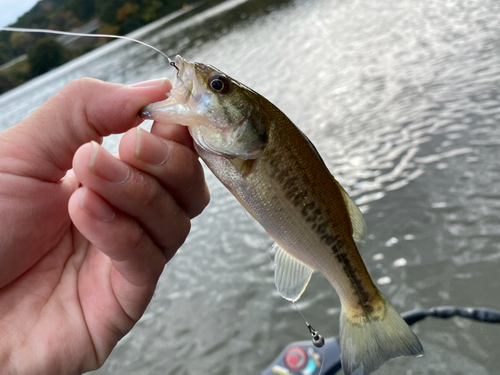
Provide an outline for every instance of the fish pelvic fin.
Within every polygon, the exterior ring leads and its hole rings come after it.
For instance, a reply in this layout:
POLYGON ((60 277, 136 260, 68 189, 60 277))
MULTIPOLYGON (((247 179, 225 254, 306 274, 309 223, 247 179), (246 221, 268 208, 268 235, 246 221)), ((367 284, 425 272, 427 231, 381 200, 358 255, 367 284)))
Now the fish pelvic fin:
POLYGON ((380 296, 382 301, 377 304, 377 308, 370 309, 363 312, 354 311, 350 309, 342 307, 340 323, 340 336, 341 358, 342 367, 346 375, 368 375, 375 371, 385 362, 392 358, 403 356, 412 356, 419 357, 423 355, 423 348, 419 340, 404 320, 384 297, 380 296))
POLYGON ((278 290, 282 297, 290 301, 294 302, 298 300, 306 288, 313 272, 313 269, 292 256, 277 244, 276 243, 273 248, 276 252, 274 261, 275 263, 275 283, 278 290))

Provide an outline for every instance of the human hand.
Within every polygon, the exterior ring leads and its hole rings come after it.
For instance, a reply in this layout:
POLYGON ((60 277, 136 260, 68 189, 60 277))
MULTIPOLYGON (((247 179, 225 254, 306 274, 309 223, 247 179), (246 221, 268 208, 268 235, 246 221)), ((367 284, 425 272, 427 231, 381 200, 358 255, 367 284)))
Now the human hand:
POLYGON ((166 263, 184 241, 190 229, 190 219, 199 214, 208 203, 209 197, 201 166, 193 150, 191 139, 185 127, 162 127, 154 124, 151 133, 133 128, 141 122, 138 113, 145 104, 161 100, 172 87, 168 81, 147 82, 130 87, 88 79, 82 79, 70 83, 25 120, 0 134, 0 369, 7 374, 33 374, 80 373, 100 367, 116 344, 140 318, 152 297, 158 279, 166 263), (126 132, 119 145, 119 158, 111 155, 98 144, 105 135, 126 132))

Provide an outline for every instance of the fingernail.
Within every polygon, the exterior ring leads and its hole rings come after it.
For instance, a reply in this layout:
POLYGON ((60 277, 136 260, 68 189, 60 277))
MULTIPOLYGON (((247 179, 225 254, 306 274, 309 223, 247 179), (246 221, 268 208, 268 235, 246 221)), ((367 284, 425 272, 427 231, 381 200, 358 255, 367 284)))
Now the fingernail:
POLYGON ((105 222, 111 222, 115 217, 115 213, 113 209, 101 198, 95 194, 90 193, 87 187, 83 187, 81 192, 80 201, 80 208, 88 214, 94 218, 100 221, 105 222))
POLYGON ((140 82, 130 85, 130 87, 148 87, 163 86, 168 80, 169 82, 168 78, 159 78, 161 79, 156 79, 140 82))
POLYGON ((90 171, 99 177, 110 182, 119 183, 125 182, 128 178, 131 172, 129 167, 109 153, 96 142, 92 141, 92 151, 89 166, 90 171))
POLYGON ((171 149, 167 143, 161 139, 138 127, 137 128, 136 148, 135 155, 137 159, 149 164, 154 165, 161 165, 165 163, 171 153, 171 149))

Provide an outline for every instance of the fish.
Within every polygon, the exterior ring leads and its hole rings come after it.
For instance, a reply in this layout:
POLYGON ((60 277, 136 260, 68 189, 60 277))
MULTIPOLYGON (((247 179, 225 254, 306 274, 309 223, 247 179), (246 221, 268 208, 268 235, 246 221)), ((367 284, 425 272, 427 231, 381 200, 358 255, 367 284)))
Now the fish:
POLYGON ((280 294, 287 300, 297 301, 306 288, 314 270, 320 272, 335 289, 341 301, 340 332, 341 362, 345 374, 370 374, 391 358, 402 356, 423 356, 423 348, 418 338, 394 308, 373 283, 357 248, 355 240, 364 241, 367 229, 359 208, 332 175, 315 147, 302 131, 277 107, 261 95, 211 65, 189 61, 177 55, 174 64, 178 71, 173 83, 173 87, 166 100, 147 105, 139 112, 142 118, 166 124, 180 124, 188 127, 198 154, 212 172, 275 241, 275 283, 280 294))

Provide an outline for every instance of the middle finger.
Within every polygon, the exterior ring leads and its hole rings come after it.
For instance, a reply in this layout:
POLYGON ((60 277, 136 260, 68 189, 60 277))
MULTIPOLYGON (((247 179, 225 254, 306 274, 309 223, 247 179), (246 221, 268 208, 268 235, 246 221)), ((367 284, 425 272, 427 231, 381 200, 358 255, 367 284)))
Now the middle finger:
POLYGON ((186 212, 190 218, 197 217, 209 202, 209 192, 205 181, 203 169, 196 154, 191 149, 172 140, 161 138, 140 128, 136 128, 128 131, 121 140, 119 149, 120 159, 132 166, 153 176, 164 186, 186 212))
POLYGON ((83 186, 88 187, 117 209, 137 220, 141 226, 158 246, 164 251, 176 250, 184 241, 190 229, 190 220, 186 213, 164 187, 153 177, 130 166, 112 155, 95 142, 81 146, 75 154, 73 162, 74 173, 83 186))

